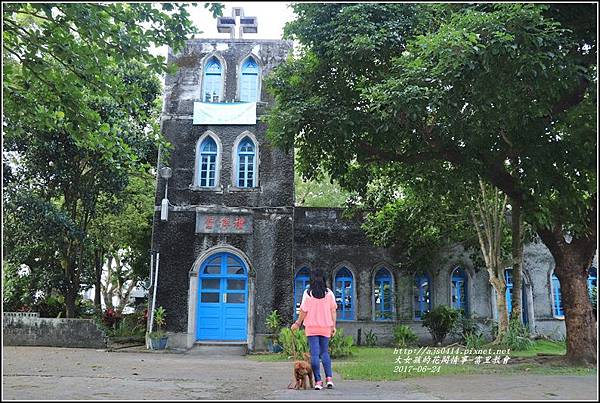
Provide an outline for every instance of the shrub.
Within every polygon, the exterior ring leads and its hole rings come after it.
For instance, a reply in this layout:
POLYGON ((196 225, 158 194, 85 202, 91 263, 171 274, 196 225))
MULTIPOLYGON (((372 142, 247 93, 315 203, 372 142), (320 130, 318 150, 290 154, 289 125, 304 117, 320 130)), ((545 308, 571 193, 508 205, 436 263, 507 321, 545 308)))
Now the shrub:
POLYGON ((473 319, 468 317, 461 312, 461 313, 454 327, 450 333, 458 337, 461 343, 465 344, 470 342, 468 340, 472 343, 476 340, 482 340, 485 344, 485 339, 478 323, 473 319))
POLYGON ((45 298, 37 303, 36 304, 36 310, 40 313, 40 317, 54 318, 66 315, 66 306, 64 302, 64 297, 60 295, 56 296, 50 295, 45 298))
POLYGON ((267 317, 265 321, 265 324, 270 331, 271 331, 271 335, 267 336, 274 342, 277 340, 279 331, 281 326, 281 318, 277 310, 273 310, 267 317))
POLYGON ((396 347, 401 348, 408 347, 414 344, 418 341, 418 337, 409 326, 405 325, 396 325, 393 329, 393 333, 394 343, 396 347))
POLYGON ((95 315, 96 308, 93 301, 88 299, 80 299, 77 306, 78 317, 87 318, 91 318, 95 315))
POLYGON ((441 344, 451 330, 454 329, 461 313, 457 310, 445 305, 439 305, 432 310, 426 313, 423 317, 423 326, 427 328, 432 336, 435 343, 437 344, 441 344))
POLYGON ((509 328, 502 339, 501 344, 513 350, 522 351, 528 350, 533 347, 534 343, 530 338, 529 331, 527 327, 521 323, 520 319, 516 318, 509 321, 509 328))
POLYGON ((329 352, 331 358, 337 358, 344 357, 352 355, 352 349, 354 342, 352 336, 344 336, 343 329, 337 329, 336 334, 330 339, 329 344, 329 352))
POLYGON ((365 334, 366 338, 366 346, 370 347, 374 347, 377 343, 378 339, 377 335, 372 332, 372 330, 370 330, 365 334))
POLYGON ((477 349, 483 347, 487 342, 483 334, 479 333, 467 333, 464 338, 464 342, 466 347, 472 349, 477 349))
POLYGON ((115 329, 117 324, 121 319, 121 315, 113 308, 107 308, 104 312, 102 316, 102 322, 107 328, 111 329, 115 329))
POLYGON ((308 340, 305 334, 304 330, 297 330, 292 332, 291 329, 286 327, 282 329, 279 334, 279 343, 283 349, 283 353, 288 357, 292 357, 295 359, 302 357, 302 354, 309 351, 308 340))

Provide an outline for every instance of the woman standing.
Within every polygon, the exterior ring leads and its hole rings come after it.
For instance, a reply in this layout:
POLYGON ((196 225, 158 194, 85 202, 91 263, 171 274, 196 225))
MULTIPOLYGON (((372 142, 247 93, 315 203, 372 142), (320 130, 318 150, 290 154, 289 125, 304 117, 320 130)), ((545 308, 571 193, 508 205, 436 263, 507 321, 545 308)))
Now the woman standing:
POLYGON ((298 330, 304 321, 305 331, 307 336, 311 355, 311 365, 315 379, 315 389, 319 390, 323 389, 323 383, 320 373, 320 361, 322 361, 326 378, 326 385, 329 389, 333 388, 331 360, 328 351, 329 339, 335 335, 336 331, 336 314, 337 306, 333 292, 327 288, 324 277, 324 272, 320 269, 316 269, 311 272, 311 276, 309 288, 304 292, 298 320, 291 327, 292 331, 298 330))

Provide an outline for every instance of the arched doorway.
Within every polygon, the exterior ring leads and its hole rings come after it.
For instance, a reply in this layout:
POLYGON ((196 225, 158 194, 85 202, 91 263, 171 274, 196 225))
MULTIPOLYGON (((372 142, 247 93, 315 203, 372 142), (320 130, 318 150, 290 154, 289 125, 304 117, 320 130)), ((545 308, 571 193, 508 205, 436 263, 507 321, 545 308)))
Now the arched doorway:
POLYGON ((203 341, 211 340, 226 341, 246 341, 247 337, 248 293, 248 269, 242 259, 230 252, 218 252, 207 257, 201 265, 198 274, 198 292, 196 316, 196 340, 203 341))

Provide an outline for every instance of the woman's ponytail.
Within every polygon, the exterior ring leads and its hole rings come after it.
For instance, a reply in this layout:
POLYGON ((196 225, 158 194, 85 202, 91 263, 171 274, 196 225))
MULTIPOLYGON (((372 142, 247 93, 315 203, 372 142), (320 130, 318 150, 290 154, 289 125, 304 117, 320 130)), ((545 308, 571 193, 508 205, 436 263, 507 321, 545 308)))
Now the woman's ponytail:
POLYGON ((325 282, 324 273, 322 269, 315 269, 311 271, 310 285, 309 290, 309 295, 315 298, 320 299, 324 298, 327 291, 327 287, 325 282))

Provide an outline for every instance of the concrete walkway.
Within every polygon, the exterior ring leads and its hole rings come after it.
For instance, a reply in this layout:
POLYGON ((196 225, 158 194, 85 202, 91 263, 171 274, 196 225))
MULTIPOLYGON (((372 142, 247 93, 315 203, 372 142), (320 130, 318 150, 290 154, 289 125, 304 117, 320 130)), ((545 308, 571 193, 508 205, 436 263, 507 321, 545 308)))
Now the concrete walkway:
POLYGON ((485 399, 545 399, 594 400, 597 396, 596 378, 592 376, 543 376, 537 375, 496 377, 485 375, 462 377, 439 376, 390 382, 344 381, 334 375, 337 388, 332 390, 286 390, 291 377, 291 364, 281 362, 259 362, 233 354, 217 355, 204 352, 185 354, 150 352, 107 352, 103 350, 35 347, 3 347, 3 400, 103 400, 169 400, 224 399, 257 400, 261 399, 302 400, 352 400, 485 399))

